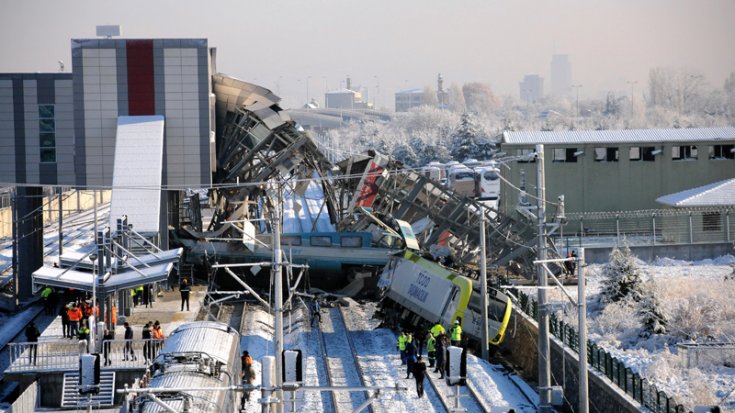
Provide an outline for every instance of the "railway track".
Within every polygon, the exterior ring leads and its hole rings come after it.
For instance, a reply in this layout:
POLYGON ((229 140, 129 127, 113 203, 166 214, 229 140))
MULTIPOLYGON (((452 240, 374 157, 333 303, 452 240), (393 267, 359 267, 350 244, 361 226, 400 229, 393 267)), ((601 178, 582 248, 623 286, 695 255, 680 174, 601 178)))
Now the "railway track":
MULTIPOLYGON (((88 236, 88 231, 92 231, 94 227, 94 210, 87 210, 76 214, 65 217, 64 227, 68 228, 73 226, 72 230, 79 232, 73 236, 64 236, 64 241, 63 245, 67 246, 73 242, 83 237, 88 236)), ((43 246, 43 254, 44 258, 58 253, 58 237, 53 237, 48 241, 44 241, 43 246)), ((109 204, 98 208, 98 222, 101 218, 103 222, 107 220, 106 215, 109 214, 109 204)), ((12 269, 12 263, 6 263, 0 267, 0 277, 8 274, 12 269)), ((44 233, 58 232, 58 223, 52 223, 44 228, 44 233)), ((5 249, 12 246, 12 241, 0 244, 0 249, 5 249)), ((99 229, 103 227, 98 224, 99 229)))
MULTIPOLYGON (((357 352, 341 312, 341 308, 328 308, 326 312, 327 316, 322 319, 320 331, 320 343, 322 343, 326 362, 329 382, 329 386, 343 386, 354 387, 365 386, 362 368, 358 361, 357 352)), ((369 396, 366 392, 332 392, 335 413, 347 412, 352 411, 366 401, 369 396)), ((369 406, 365 411, 373 413, 373 409, 369 406)))

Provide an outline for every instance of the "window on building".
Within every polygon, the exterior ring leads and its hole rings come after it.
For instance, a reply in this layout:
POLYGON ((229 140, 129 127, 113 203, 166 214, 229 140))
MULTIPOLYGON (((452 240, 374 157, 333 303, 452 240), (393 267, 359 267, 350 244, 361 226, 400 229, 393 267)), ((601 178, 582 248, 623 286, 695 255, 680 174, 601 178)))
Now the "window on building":
POLYGON ((55 106, 52 104, 44 104, 38 105, 39 123, 39 136, 40 158, 40 162, 56 162, 55 115, 55 106))
POLYGON ((657 149, 656 147, 643 147, 641 148, 642 156, 642 161, 650 162, 654 162, 655 160, 655 156, 661 153, 661 149, 657 149))
POLYGON ((672 160, 680 160, 697 159, 697 147, 693 145, 682 145, 678 146, 672 146, 672 160))
POLYGON ((600 162, 618 162, 619 158, 619 151, 617 147, 599 147, 594 149, 595 161, 600 162))
POLYGON ((721 213, 717 212, 705 212, 702 216, 702 227, 703 231, 708 232, 722 231, 721 213))
POLYGON ((629 150, 629 160, 632 161, 639 161, 642 159, 641 154, 641 148, 639 147, 630 147, 629 150))
POLYGON ((709 155, 709 159, 735 159, 735 145, 714 145, 710 146, 709 155))
POLYGON ((525 159, 518 160, 519 163, 535 163, 536 159, 532 154, 536 152, 535 151, 534 149, 527 148, 525 149, 518 149, 517 151, 517 155, 525 157, 525 159))
POLYGON ((574 154, 577 153, 577 148, 554 148, 554 155, 553 162, 577 162, 577 156, 574 154))

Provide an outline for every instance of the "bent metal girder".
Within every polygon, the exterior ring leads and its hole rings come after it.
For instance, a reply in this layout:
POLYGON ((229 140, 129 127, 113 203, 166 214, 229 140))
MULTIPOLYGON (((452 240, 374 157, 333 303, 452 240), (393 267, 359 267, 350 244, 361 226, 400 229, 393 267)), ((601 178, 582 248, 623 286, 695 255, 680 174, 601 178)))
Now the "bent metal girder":
POLYGON ((401 163, 373 152, 368 160, 363 155, 359 160, 342 162, 344 167, 349 165, 350 171, 345 174, 368 176, 372 175, 372 179, 351 179, 350 183, 353 199, 341 208, 347 212, 340 224, 343 230, 363 231, 372 223, 368 217, 355 215, 355 206, 362 206, 372 208, 373 213, 389 216, 412 223, 427 218, 433 223, 433 228, 416 235, 427 250, 431 245, 443 242, 447 232, 453 236, 447 242, 454 253, 466 263, 475 261, 479 252, 480 234, 480 210, 485 215, 488 223, 486 236, 489 262, 499 265, 505 265, 512 259, 527 268, 532 268, 534 249, 530 248, 535 238, 534 228, 525 221, 519 221, 512 217, 500 214, 497 210, 475 200, 460 195, 440 184, 410 169, 405 169, 401 163), (362 203, 365 199, 369 199, 369 205, 362 203), (380 169, 374 169, 379 163, 380 169), (371 190, 373 195, 367 195, 371 190))
MULTIPOLYGON (((224 221, 233 221, 252 217, 257 198, 262 197, 265 205, 270 205, 270 200, 265 195, 265 182, 272 179, 286 182, 292 180, 311 178, 314 173, 322 177, 330 165, 313 141, 277 104, 279 98, 266 89, 223 75, 214 75, 214 87, 217 98, 216 110, 218 121, 222 122, 217 139, 217 159, 212 198, 218 206, 210 230, 217 230, 224 221)), ((326 203, 333 202, 331 192, 325 189, 326 203)))

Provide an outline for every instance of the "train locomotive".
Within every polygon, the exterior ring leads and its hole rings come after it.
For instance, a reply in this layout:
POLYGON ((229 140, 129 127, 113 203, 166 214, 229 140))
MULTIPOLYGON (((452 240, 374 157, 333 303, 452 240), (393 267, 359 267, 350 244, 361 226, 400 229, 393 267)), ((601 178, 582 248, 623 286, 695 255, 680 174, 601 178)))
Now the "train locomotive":
POLYGON ((141 391, 132 398, 128 411, 143 413, 172 411, 162 407, 161 402, 175 411, 197 413, 233 412, 238 407, 240 394, 234 391, 216 390, 200 390, 204 388, 221 388, 240 384, 240 372, 239 347, 240 337, 237 331, 223 323, 207 321, 199 321, 184 324, 175 329, 166 340, 160 352, 146 372, 141 382, 141 388, 172 389, 171 392, 148 394, 141 391))
MULTIPOLYGON (((440 323, 447 328, 456 320, 460 320, 463 332, 470 346, 479 347, 482 342, 482 313, 481 286, 478 282, 407 250, 392 257, 382 274, 378 286, 384 291, 379 313, 389 326, 412 326, 427 331, 433 324, 440 323)), ((488 326, 490 347, 501 345, 512 311, 512 300, 501 291, 493 288, 488 288, 488 326)))

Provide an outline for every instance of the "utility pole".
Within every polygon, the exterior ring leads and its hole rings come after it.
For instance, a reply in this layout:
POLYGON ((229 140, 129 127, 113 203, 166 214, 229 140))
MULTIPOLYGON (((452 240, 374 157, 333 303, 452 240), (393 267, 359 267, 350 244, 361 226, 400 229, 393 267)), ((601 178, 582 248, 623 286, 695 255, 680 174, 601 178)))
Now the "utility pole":
POLYGON ((280 208, 282 204, 282 189, 281 182, 277 182, 277 201, 274 208, 273 241, 274 261, 273 265, 274 283, 275 292, 274 297, 275 304, 274 338, 276 373, 276 413, 283 413, 283 361, 282 357, 283 351, 283 337, 282 288, 281 249, 281 239, 280 208))
POLYGON ((489 351, 488 346, 489 342, 488 321, 488 299, 486 249, 486 226, 484 208, 480 208, 480 213, 481 217, 480 222, 481 263, 480 269, 481 273, 482 314, 483 319, 482 328, 482 335, 483 341, 481 354, 483 359, 488 360, 489 358, 489 351))
POLYGON ((61 185, 58 189, 58 215, 59 213, 58 220, 58 251, 60 257, 63 252, 63 206, 62 208, 63 191, 61 185))
POLYGON ((579 350, 579 402, 578 413, 589 413, 588 388, 587 350, 586 308, 585 282, 585 271, 584 248, 579 248, 578 258, 576 263, 578 274, 578 312, 579 350))
MULTIPOLYGON (((546 293, 547 277, 542 263, 537 265, 538 304, 538 382, 540 401, 538 409, 538 413, 551 413, 553 410, 551 402, 550 344, 549 333, 549 319, 546 293)), ((544 145, 540 144, 535 147, 537 155, 537 215, 538 233, 537 260, 546 261, 546 237, 545 192, 544 149, 544 145)))

